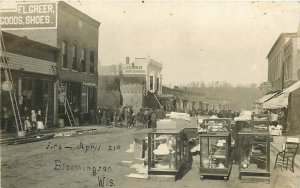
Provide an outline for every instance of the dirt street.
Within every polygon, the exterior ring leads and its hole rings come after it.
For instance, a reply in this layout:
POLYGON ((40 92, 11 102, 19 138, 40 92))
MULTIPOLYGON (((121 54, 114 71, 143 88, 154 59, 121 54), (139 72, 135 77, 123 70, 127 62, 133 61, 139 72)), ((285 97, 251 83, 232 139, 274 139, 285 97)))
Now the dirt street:
POLYGON ((273 187, 278 179, 278 172, 272 170, 271 184, 251 183, 241 183, 238 178, 238 165, 233 165, 231 176, 228 181, 207 179, 200 181, 198 172, 199 162, 199 157, 195 155, 193 162, 192 168, 183 178, 173 182, 157 182, 152 180, 127 178, 129 177, 124 176, 130 173, 135 173, 135 170, 130 168, 128 164, 121 163, 121 161, 133 161, 133 154, 125 152, 134 138, 141 138, 145 137, 150 129, 145 129, 107 128, 103 127, 94 132, 69 136, 59 137, 49 140, 25 144, 4 146, 1 147, 1 186, 7 188, 47 188, 65 188, 63 187, 82 188, 111 187, 126 188, 138 187, 143 188, 165 187, 169 186, 181 188, 186 187, 219 187, 246 187, 253 188, 258 186, 263 187, 273 187))

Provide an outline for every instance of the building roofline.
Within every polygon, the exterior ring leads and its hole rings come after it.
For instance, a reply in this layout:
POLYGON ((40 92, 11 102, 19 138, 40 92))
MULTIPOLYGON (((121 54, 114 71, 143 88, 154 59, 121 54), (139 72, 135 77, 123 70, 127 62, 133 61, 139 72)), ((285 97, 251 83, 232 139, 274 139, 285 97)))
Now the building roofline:
POLYGON ((60 5, 68 8, 68 9, 73 11, 77 13, 75 14, 78 15, 82 16, 86 18, 99 27, 101 23, 95 19, 91 17, 83 12, 82 12, 69 4, 63 1, 58 1, 58 5, 60 5))
POLYGON ((12 34, 4 31, 1 31, 4 39, 4 43, 7 39, 10 40, 8 39, 13 39, 15 41, 21 42, 23 43, 30 44, 34 47, 45 50, 49 50, 54 52, 57 53, 61 50, 60 49, 56 47, 43 43, 29 39, 26 37, 21 37, 17 35, 12 34))
POLYGON ((278 37, 273 45, 270 50, 269 53, 268 53, 266 58, 268 59, 270 55, 273 51, 275 47, 278 43, 282 37, 289 36, 295 36, 298 34, 296 33, 281 33, 278 37))
POLYGON ((150 58, 149 59, 148 63, 153 65, 159 68, 160 69, 164 68, 162 67, 164 66, 160 63, 150 58))

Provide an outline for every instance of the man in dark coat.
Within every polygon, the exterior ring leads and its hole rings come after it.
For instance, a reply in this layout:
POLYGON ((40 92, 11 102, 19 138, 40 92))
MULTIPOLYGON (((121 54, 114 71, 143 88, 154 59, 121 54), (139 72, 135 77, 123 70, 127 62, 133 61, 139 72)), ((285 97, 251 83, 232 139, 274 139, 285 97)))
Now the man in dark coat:
POLYGON ((157 111, 157 119, 164 119, 166 117, 165 110, 164 112, 163 107, 162 107, 158 110, 157 111))

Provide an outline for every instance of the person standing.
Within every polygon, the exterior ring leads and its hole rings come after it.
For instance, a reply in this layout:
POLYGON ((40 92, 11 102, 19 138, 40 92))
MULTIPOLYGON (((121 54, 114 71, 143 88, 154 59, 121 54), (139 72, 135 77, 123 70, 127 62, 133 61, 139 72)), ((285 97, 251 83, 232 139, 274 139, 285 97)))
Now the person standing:
POLYGON ((156 127, 157 113, 156 114, 155 110, 154 108, 151 116, 151 125, 152 131, 155 131, 156 127))
POLYGON ((133 119, 134 117, 133 116, 134 114, 130 112, 129 111, 128 120, 129 126, 128 124, 129 128, 132 128, 133 126, 133 119))
POLYGON ((132 122, 132 117, 131 108, 129 108, 131 107, 127 108, 125 116, 125 120, 127 127, 127 128, 131 128, 132 122))
POLYGON ((31 124, 29 120, 29 117, 27 116, 24 122, 24 128, 26 132, 26 134, 28 134, 32 132, 32 128, 31 124))
POLYGON ((102 123, 105 127, 106 125, 107 120, 106 116, 106 112, 104 108, 102 111, 102 123))
POLYGON ((278 124, 282 126, 283 127, 282 131, 285 132, 287 131, 287 122, 286 124, 287 119, 286 112, 285 108, 283 108, 279 110, 278 115, 278 124))
POLYGON ((276 126, 277 126, 278 122, 278 114, 275 113, 274 114, 272 110, 269 115, 270 120, 271 124, 271 125, 276 126))
POLYGON ((37 127, 37 133, 40 133, 41 130, 44 129, 44 125, 42 120, 43 120, 42 114, 40 109, 39 111, 38 109, 38 113, 36 115, 36 119, 37 123, 36 121, 37 127))
POLYGON ((148 110, 145 110, 144 114, 143 115, 143 128, 148 128, 149 118, 148 110))
POLYGON ((158 111, 157 109, 157 119, 164 119, 166 116, 165 112, 162 106, 158 111))
POLYGON ((113 110, 113 121, 112 126, 117 127, 118 117, 118 108, 114 109, 113 110))
POLYGON ((75 125, 78 126, 79 124, 79 110, 77 106, 76 105, 73 111, 73 114, 75 122, 75 125))
POLYGON ((8 131, 8 125, 10 117, 10 111, 5 107, 3 107, 2 110, 3 119, 4 127, 4 131, 8 131))
POLYGON ((129 128, 128 126, 129 122, 128 123, 128 118, 129 112, 128 114, 129 108, 125 108, 124 113, 124 122, 126 127, 129 128))
POLYGON ((37 116, 35 110, 32 110, 31 113, 31 118, 32 132, 33 134, 36 133, 37 125, 37 116))

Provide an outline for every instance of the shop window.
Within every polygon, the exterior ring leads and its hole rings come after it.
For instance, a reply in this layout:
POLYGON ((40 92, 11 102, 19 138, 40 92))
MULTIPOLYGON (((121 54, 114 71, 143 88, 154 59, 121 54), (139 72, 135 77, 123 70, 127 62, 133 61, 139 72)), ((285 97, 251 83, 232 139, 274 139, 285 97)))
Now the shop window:
POLYGON ((87 87, 88 89, 88 108, 89 110, 94 109, 95 109, 96 105, 95 107, 95 95, 96 97, 95 92, 96 91, 95 88, 91 87, 87 87))
POLYGON ((35 79, 34 82, 33 94, 34 98, 33 97, 34 108, 37 110, 42 110, 43 112, 43 103, 44 93, 43 88, 44 90, 43 84, 44 86, 44 82, 43 80, 35 79))
POLYGON ((33 108, 33 80, 31 79, 25 79, 25 77, 22 81, 22 90, 23 102, 23 106, 28 108, 31 109, 33 108))
POLYGON ((61 51, 62 55, 62 66, 63 68, 67 68, 67 44, 64 40, 64 42, 62 42, 62 53, 61 51))
POLYGON ((43 95, 45 101, 46 100, 47 100, 49 96, 49 82, 45 81, 44 80, 43 91, 44 97, 43 95))
POLYGON ((94 51, 91 51, 90 54, 90 73, 94 74, 95 72, 95 55, 94 51))
POLYGON ((153 90, 153 78, 155 77, 151 76, 150 77, 150 90, 153 90))
POLYGON ((86 50, 87 49, 83 48, 81 54, 81 58, 80 62, 79 71, 86 72, 86 50))
POLYGON ((72 53, 72 69, 74 70, 78 70, 77 63, 77 45, 74 44, 73 46, 72 53))

